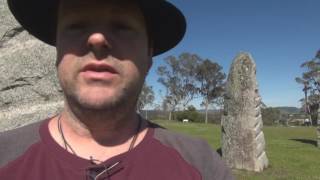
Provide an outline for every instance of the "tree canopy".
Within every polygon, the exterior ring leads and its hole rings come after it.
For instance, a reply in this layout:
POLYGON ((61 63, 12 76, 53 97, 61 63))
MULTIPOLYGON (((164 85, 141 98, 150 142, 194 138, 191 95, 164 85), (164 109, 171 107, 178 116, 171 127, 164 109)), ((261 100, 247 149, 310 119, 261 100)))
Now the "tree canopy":
POLYGON ((224 91, 224 87, 226 75, 222 71, 222 67, 218 64, 207 59, 202 62, 202 63, 198 65, 197 71, 197 75, 196 77, 199 82, 199 86, 198 90, 202 97, 202 104, 205 108, 206 112, 205 121, 207 124, 208 120, 208 109, 210 104, 218 103, 221 101, 214 101, 216 100, 223 95, 224 91))
POLYGON ((317 114, 316 116, 319 107, 320 99, 320 49, 316 54, 314 58, 305 62, 300 67, 305 68, 305 72, 303 72, 302 77, 298 77, 294 80, 299 83, 303 85, 303 89, 302 89, 305 95, 304 99, 300 100, 303 102, 303 107, 305 108, 305 112, 309 114, 312 118, 313 120, 313 124, 316 125, 317 123, 317 114))
MULTIPOLYGON (((160 77, 158 80, 166 89, 166 94, 164 98, 162 106, 170 110, 169 118, 171 121, 171 116, 174 111, 180 106, 184 111, 190 101, 196 98, 200 95, 203 99, 203 103, 205 106, 207 112, 209 105, 215 102, 216 99, 222 96, 224 89, 223 91, 224 80, 226 76, 222 71, 222 67, 218 64, 213 62, 208 59, 203 59, 195 54, 183 53, 177 57, 171 56, 165 58, 165 65, 158 67, 158 73, 160 77)), ((207 121, 207 115, 206 117, 206 123, 207 121)))

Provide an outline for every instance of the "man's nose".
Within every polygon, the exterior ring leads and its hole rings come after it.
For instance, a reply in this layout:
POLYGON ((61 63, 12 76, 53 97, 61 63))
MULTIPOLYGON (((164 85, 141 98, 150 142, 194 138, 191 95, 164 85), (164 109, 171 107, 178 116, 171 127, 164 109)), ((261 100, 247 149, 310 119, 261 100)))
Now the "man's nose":
POLYGON ((87 46, 96 56, 100 57, 106 54, 112 48, 110 42, 106 37, 104 34, 100 33, 92 33, 88 38, 87 42, 87 46))

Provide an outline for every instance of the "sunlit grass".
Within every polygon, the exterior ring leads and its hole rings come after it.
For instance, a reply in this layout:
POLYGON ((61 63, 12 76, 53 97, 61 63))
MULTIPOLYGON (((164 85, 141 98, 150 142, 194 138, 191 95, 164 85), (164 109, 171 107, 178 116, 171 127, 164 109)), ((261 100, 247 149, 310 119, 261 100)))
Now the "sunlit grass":
MULTIPOLYGON (((269 161, 269 167, 261 173, 256 173, 239 170, 233 170, 234 175, 239 179, 247 180, 286 180, 284 179, 293 180, 320 180, 320 148, 315 147, 316 141, 316 129, 312 127, 264 127, 264 131, 266 142, 266 150, 269 161)), ((187 134, 205 139, 215 149, 220 149, 220 139, 221 135, 220 126, 211 124, 189 123, 183 123, 171 121, 157 121, 155 122, 171 130, 182 133, 187 134)))

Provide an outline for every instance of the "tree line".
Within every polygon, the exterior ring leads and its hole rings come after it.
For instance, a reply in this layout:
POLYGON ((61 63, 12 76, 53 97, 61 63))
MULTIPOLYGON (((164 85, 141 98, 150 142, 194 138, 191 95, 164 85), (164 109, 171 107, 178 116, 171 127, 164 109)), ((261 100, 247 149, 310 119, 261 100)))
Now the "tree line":
MULTIPOLYGON (((205 108, 205 122, 208 123, 208 111, 211 105, 216 105, 222 108, 223 104, 223 97, 226 79, 226 75, 222 71, 222 67, 217 63, 209 59, 202 59, 198 54, 183 53, 178 56, 169 56, 164 59, 165 65, 159 66, 157 70, 159 77, 158 82, 165 87, 165 94, 162 98, 161 109, 169 112, 169 120, 174 119, 174 113, 178 110, 186 110, 186 112, 194 112, 194 108, 189 105, 190 102, 196 98, 202 98, 201 106, 205 108)), ((301 68, 305 69, 301 77, 295 77, 296 82, 302 85, 302 90, 304 93, 304 98, 300 99, 303 110, 312 122, 313 125, 317 125, 318 113, 320 101, 320 49, 313 58, 301 64, 301 68)), ((153 104, 155 94, 151 86, 144 84, 137 104, 138 111, 140 111, 148 105, 153 104)), ((280 119, 281 115, 280 111, 273 108, 262 108, 263 120, 266 125, 271 125, 280 119)), ((185 117, 184 113, 178 113, 178 116, 185 117)))
MULTIPOLYGON (((169 112, 169 120, 174 119, 174 113, 179 109, 186 110, 190 102, 196 98, 201 98, 202 100, 201 106, 203 106, 205 110, 205 122, 208 123, 208 110, 211 105, 215 105, 222 106, 226 75, 222 71, 222 67, 217 63, 209 59, 204 59, 196 54, 187 53, 183 53, 178 56, 169 56, 164 59, 165 65, 159 66, 157 70, 159 77, 158 81, 165 89, 165 95, 163 96, 161 106, 163 110, 169 112)), ((154 93, 151 86, 145 84, 142 89, 142 91, 138 101, 138 111, 141 111, 146 106, 151 104, 154 99, 154 93)))

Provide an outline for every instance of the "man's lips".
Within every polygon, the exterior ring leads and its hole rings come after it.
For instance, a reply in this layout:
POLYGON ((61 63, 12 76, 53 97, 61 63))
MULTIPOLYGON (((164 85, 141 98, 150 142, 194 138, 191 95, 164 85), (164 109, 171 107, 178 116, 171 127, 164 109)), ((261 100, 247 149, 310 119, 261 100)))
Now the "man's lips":
POLYGON ((86 65, 82 68, 82 72, 88 71, 103 72, 107 72, 115 74, 118 73, 113 67, 107 64, 103 63, 90 63, 86 65))
POLYGON ((107 80, 111 78, 116 74, 118 74, 118 72, 111 66, 107 64, 103 63, 91 63, 86 65, 82 68, 81 73, 85 78, 92 79, 103 80, 107 80))

